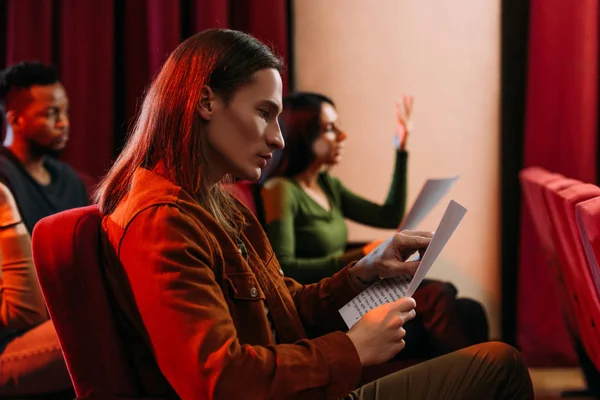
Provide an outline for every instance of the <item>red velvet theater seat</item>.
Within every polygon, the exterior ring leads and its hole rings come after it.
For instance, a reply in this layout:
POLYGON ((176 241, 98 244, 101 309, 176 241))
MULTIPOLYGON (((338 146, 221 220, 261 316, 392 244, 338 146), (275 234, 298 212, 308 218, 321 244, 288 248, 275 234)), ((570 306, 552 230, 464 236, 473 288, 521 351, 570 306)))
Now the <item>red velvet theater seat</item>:
POLYGON ((565 177, 558 174, 552 173, 544 169, 537 167, 530 167, 522 170, 519 175, 520 181, 528 212, 531 214, 535 229, 546 257, 549 262, 553 262, 556 255, 553 239, 551 235, 551 231, 547 208, 542 193, 542 188, 549 183, 565 177))
POLYGON ((545 257, 554 281, 558 301, 561 306, 563 316, 571 335, 578 337, 578 330, 573 301, 569 294, 560 264, 561 260, 557 249, 558 245, 554 223, 550 217, 549 205, 545 195, 547 188, 558 190, 581 183, 580 181, 569 179, 560 174, 550 172, 540 167, 529 167, 522 170, 519 176, 527 210, 530 214, 545 257))
POLYGON ((78 399, 117 399, 138 398, 134 378, 129 368, 115 322, 113 310, 106 289, 100 254, 100 229, 101 217, 96 206, 88 206, 59 213, 40 220, 33 231, 33 256, 40 284, 64 354, 66 362, 78 399))
POLYGON ((561 258, 561 267, 566 278, 567 288, 575 304, 577 321, 580 339, 588 355, 598 370, 600 370, 600 334, 598 327, 600 312, 599 304, 591 296, 590 291, 595 292, 592 278, 589 273, 585 254, 575 218, 575 208, 577 204, 600 196, 600 188, 594 185, 580 183, 561 190, 548 190, 547 197, 550 205, 551 217, 555 224, 561 258))
POLYGON ((231 194, 252 211, 262 225, 264 226, 264 213, 262 201, 260 194, 260 188, 257 182, 243 181, 237 181, 239 182, 224 185, 224 188, 231 194))
POLYGON ((596 198, 580 203, 576 207, 576 216, 579 230, 587 257, 589 272, 593 280, 595 291, 595 297, 596 301, 600 301, 600 269, 598 261, 600 258, 600 198, 596 198))
POLYGON ((247 207, 257 216, 257 207, 254 195, 254 183, 245 181, 241 181, 239 182, 224 185, 225 189, 234 196, 247 207))

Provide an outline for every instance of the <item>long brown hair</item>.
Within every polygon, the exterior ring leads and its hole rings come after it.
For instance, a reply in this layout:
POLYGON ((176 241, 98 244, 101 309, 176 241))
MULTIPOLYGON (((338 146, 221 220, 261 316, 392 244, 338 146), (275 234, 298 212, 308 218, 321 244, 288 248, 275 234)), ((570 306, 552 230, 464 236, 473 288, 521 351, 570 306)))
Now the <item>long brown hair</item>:
POLYGON ((208 186, 207 181, 207 163, 203 153, 204 141, 203 127, 207 124, 198 113, 202 88, 207 85, 227 103, 239 87, 250 82, 257 71, 272 68, 281 72, 282 62, 267 46, 251 36, 241 32, 223 29, 202 31, 181 43, 168 58, 147 91, 135 125, 125 147, 108 173, 98 186, 94 198, 103 213, 111 214, 130 189, 133 175, 138 166, 151 169, 160 162, 165 177, 196 197, 197 201, 215 217, 230 234, 235 234, 240 228, 243 220, 232 199, 219 185, 208 186))

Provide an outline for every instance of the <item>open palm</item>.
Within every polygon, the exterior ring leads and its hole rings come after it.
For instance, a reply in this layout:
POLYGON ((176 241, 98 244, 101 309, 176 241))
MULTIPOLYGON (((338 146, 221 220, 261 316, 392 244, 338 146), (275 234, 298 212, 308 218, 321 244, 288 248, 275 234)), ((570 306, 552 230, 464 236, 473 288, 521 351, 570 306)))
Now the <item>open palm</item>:
POLYGON ((408 135, 411 130, 411 120, 413 109, 414 97, 411 95, 403 95, 402 101, 396 103, 396 108, 397 122, 396 133, 398 142, 398 146, 400 150, 404 150, 406 146, 408 135))

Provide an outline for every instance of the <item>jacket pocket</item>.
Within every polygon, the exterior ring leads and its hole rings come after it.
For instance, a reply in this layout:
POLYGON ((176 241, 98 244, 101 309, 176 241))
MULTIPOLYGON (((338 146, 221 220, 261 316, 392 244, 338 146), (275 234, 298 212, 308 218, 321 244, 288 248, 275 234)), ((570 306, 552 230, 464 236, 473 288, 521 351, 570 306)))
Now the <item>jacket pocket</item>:
POLYGON ((256 276, 252 273, 248 272, 242 273, 231 273, 226 275, 225 279, 229 286, 234 300, 245 300, 250 301, 265 300, 265 295, 258 283, 256 276))
POLYGON ((241 344, 255 344, 265 345, 273 343, 270 325, 267 317, 266 310, 265 293, 261 290, 256 277, 252 272, 245 272, 243 273, 230 273, 225 276, 225 281, 227 282, 230 311, 241 344))

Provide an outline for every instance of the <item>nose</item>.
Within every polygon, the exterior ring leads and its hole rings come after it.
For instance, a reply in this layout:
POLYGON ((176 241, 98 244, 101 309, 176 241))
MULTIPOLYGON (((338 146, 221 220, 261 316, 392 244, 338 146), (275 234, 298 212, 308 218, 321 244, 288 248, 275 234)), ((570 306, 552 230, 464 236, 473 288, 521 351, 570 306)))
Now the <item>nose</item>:
POLYGON ((70 125, 70 121, 68 115, 65 113, 61 113, 60 112, 59 117, 56 123, 56 127, 60 129, 68 129, 70 125))
POLYGON ((274 128, 267 137, 267 144, 271 147, 277 150, 282 150, 285 146, 285 142, 278 122, 277 122, 274 128))
POLYGON ((342 142, 346 140, 347 138, 347 134, 344 132, 342 131, 338 133, 337 138, 336 138, 338 142, 342 142))

